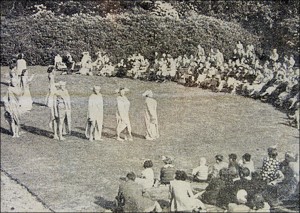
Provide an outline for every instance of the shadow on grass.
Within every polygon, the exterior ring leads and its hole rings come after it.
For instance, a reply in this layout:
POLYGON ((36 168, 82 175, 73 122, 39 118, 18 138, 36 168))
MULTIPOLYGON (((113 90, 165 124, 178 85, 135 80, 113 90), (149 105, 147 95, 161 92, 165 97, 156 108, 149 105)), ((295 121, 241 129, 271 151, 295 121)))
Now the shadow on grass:
POLYGON ((94 203, 102 207, 103 208, 111 210, 114 212, 117 212, 115 211, 117 208, 115 201, 111 201, 107 200, 103 197, 99 196, 96 196, 95 199, 96 201, 94 203))
POLYGON ((35 102, 33 102, 34 105, 41 106, 48 106, 46 104, 35 102))
MULTIPOLYGON (((132 133, 132 136, 137 138, 144 139, 145 139, 144 135, 136 134, 137 133, 132 133)), ((106 128, 115 132, 116 132, 116 128, 106 127, 104 128, 106 128)), ((123 132, 128 133, 126 131, 123 132)), ((115 134, 114 136, 116 136, 115 134)))
POLYGON ((22 129, 33 134, 43 136, 49 138, 51 138, 52 134, 52 132, 45 130, 37 128, 38 127, 29 126, 22 124, 21 126, 21 130, 22 129))
POLYGON ((8 86, 9 86, 9 83, 5 82, 0 82, 0 84, 2 84, 8 86))
POLYGON ((72 130, 71 135, 72 136, 73 136, 83 139, 87 139, 84 133, 77 132, 72 130))
POLYGON ((0 127, 0 133, 3 134, 12 135, 10 131, 2 127, 0 127))
MULTIPOLYGON (((108 132, 102 131, 102 136, 108 138, 112 138, 116 137, 116 134, 113 134, 108 132)), ((80 130, 85 131, 85 128, 81 127, 76 127, 76 129, 80 130)), ((103 130, 104 129, 108 127, 103 126, 103 130)), ((112 128, 107 128, 110 129, 114 129, 112 128)), ((83 133, 79 133, 77 134, 81 134, 83 133)), ((86 138, 84 134, 85 140, 86 138)))

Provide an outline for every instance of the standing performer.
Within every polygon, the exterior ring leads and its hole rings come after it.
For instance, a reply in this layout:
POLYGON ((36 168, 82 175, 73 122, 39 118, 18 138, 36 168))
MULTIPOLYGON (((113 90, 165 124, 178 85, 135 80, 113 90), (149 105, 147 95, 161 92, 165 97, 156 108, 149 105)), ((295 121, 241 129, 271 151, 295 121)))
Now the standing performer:
MULTIPOLYGON (((121 88, 116 91, 117 93, 118 91, 119 95, 117 98, 117 111, 116 115, 117 121, 117 129, 116 127, 117 135, 117 140, 119 141, 123 141, 123 140, 120 136, 121 132, 126 128, 127 128, 129 136, 129 140, 131 141, 133 140, 131 132, 131 126, 129 118, 129 113, 130 103, 126 96, 124 94, 130 90, 126 88, 121 88)), ((125 135, 125 140, 127 140, 127 138, 125 135)))
POLYGON ((20 116, 19 97, 21 96, 22 92, 18 85, 18 79, 16 78, 12 78, 11 82, 8 88, 7 94, 3 97, 3 99, 5 110, 5 118, 8 122, 10 126, 10 129, 12 133, 13 137, 19 137, 20 121, 20 116))
POLYGON ((146 126, 147 129, 145 138, 147 139, 145 140, 154 140, 158 138, 159 138, 158 124, 157 111, 157 102, 154 98, 153 100, 153 92, 150 90, 148 90, 143 93, 144 98, 145 97, 146 97, 145 102, 145 116, 144 114, 146 126))
POLYGON ((58 134, 59 140, 65 140, 64 136, 63 138, 63 133, 66 133, 71 134, 71 106, 70 97, 68 92, 65 86, 66 86, 66 82, 61 81, 59 82, 59 86, 60 88, 56 91, 55 95, 56 95, 54 114, 55 112, 56 121, 58 121, 58 134))
POLYGON ((18 76, 20 77, 22 73, 23 70, 26 69, 27 69, 27 64, 25 60, 24 59, 24 53, 23 55, 22 53, 18 55, 18 59, 16 63, 17 73, 18 76))
POLYGON ((34 76, 33 74, 29 79, 28 72, 25 68, 22 72, 21 77, 20 86, 23 94, 22 95, 20 98, 19 102, 20 104, 22 114, 23 113, 31 110, 32 108, 32 103, 33 103, 31 95, 29 88, 29 85, 32 80, 34 76))
POLYGON ((102 141, 101 136, 102 132, 103 118, 103 100, 102 96, 100 92, 101 87, 99 86, 94 86, 93 89, 94 94, 92 94, 89 98, 88 105, 88 109, 87 122, 85 134, 87 138, 91 141, 96 140, 102 141))

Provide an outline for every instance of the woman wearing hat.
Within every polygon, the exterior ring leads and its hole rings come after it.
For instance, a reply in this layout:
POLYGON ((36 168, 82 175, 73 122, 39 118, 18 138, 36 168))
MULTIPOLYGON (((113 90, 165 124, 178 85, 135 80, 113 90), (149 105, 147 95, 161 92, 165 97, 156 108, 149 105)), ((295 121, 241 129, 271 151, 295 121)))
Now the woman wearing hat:
MULTIPOLYGON (((123 141, 123 140, 120 136, 121 132, 127 128, 127 129, 129 136, 129 140, 131 141, 133 140, 131 132, 131 126, 129 118, 129 113, 130 103, 126 96, 124 94, 130 90, 126 88, 121 88, 116 91, 120 94, 119 95, 117 98, 117 111, 116 115, 117 121, 117 129, 116 127, 117 135, 117 140, 119 141, 123 141)), ((125 137, 125 141, 127 139, 126 135, 125 137)))
POLYGON ((103 100, 102 96, 100 92, 101 87, 99 86, 94 86, 93 89, 94 94, 92 94, 89 98, 88 105, 88 109, 87 122, 85 134, 87 138, 91 141, 96 140, 102 140, 101 137, 103 121, 103 100))
POLYGON ((144 118, 145 116, 146 129, 147 127, 146 133, 146 137, 145 135, 146 140, 154 140, 158 138, 159 138, 158 126, 157 109, 157 102, 154 98, 153 100, 153 92, 150 90, 148 90, 144 92, 143 95, 146 99, 145 100, 145 113, 144 118))

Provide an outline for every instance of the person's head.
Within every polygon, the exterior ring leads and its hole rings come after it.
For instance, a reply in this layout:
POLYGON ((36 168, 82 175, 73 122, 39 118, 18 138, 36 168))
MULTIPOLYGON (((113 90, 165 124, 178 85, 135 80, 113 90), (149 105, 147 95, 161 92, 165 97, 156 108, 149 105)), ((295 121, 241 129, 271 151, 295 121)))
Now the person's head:
POLYGON ((206 161, 207 162, 205 157, 201 157, 199 163, 199 165, 206 165, 206 161))
POLYGON ((229 156, 229 161, 231 162, 235 162, 237 159, 237 155, 233 153, 232 152, 229 156))
POLYGON ((229 173, 228 168, 222 168, 219 172, 220 179, 225 180, 227 180, 229 176, 229 173))
POLYGON ((278 154, 277 149, 277 147, 275 146, 271 146, 273 147, 270 147, 267 149, 268 155, 270 158, 276 158, 278 154))
POLYGON ((153 96, 153 92, 150 90, 145 91, 142 95, 142 96, 147 97, 148 97, 152 98, 153 96))
POLYGON ((288 162, 296 162, 298 158, 298 155, 292 152, 289 151, 285 153, 285 160, 288 162))
POLYGON ((24 54, 23 53, 19 53, 21 54, 18 54, 18 59, 23 59, 24 58, 24 54))
POLYGON ((175 173, 175 178, 176 180, 180 180, 185 181, 187 179, 187 175, 184 171, 180 170, 177 170, 175 173))
POLYGON ((245 153, 242 157, 244 162, 249 162, 251 159, 251 155, 249 153, 245 153))
POLYGON ((218 163, 223 161, 224 157, 221 155, 219 154, 215 156, 216 162, 218 163))
POLYGON ((126 176, 128 180, 135 181, 136 177, 136 176, 134 172, 129 172, 129 174, 128 172, 126 176))
POLYGON ((255 171, 251 173, 252 179, 254 181, 261 181, 262 180, 262 176, 260 172, 256 171, 255 171))
POLYGON ((99 86, 95 86, 94 85, 93 90, 95 94, 99 94, 101 89, 101 87, 99 86))
POLYGON ((241 178, 245 178, 250 176, 250 170, 248 168, 244 167, 239 170, 239 175, 241 178))
POLYGON ((254 195, 251 203, 251 208, 257 210, 262 209, 264 206, 265 199, 263 198, 262 194, 258 193, 254 195))
POLYGON ((165 164, 172 164, 173 162, 171 158, 166 156, 164 156, 163 155, 162 160, 165 164))
POLYGON ((54 70, 54 66, 49 66, 47 70, 47 73, 52 73, 54 70))
POLYGON ((238 205, 239 204, 246 204, 247 202, 247 192, 243 189, 242 189, 238 191, 236 197, 238 205))
POLYGON ((154 167, 153 166, 153 164, 151 160, 145 160, 143 166, 145 169, 148 168, 154 167))
POLYGON ((121 96, 125 96, 126 92, 130 91, 129 90, 129 89, 122 87, 118 90, 118 91, 121 96))

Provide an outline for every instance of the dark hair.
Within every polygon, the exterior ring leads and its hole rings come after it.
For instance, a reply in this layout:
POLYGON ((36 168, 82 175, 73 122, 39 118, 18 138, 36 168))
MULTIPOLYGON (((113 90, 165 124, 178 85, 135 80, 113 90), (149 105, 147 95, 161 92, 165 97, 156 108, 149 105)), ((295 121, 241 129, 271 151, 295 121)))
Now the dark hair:
POLYGON ((146 160, 144 163, 143 167, 145 168, 149 168, 153 167, 153 164, 151 160, 146 160))
POLYGON ((250 161, 251 159, 251 155, 249 153, 245 153, 242 157, 243 158, 247 161, 250 161))
POLYGON ((126 177, 130 180, 135 181, 136 177, 135 173, 134 172, 131 172, 127 173, 126 177))
POLYGON ((53 72, 54 68, 54 66, 49 66, 47 70, 47 73, 49 73, 53 72))
POLYGON ((229 155, 229 159, 236 160, 237 159, 237 155, 233 153, 229 155))
POLYGON ((23 58, 23 54, 21 53, 19 54, 18 55, 18 59, 22 59, 23 58))
POLYGON ((250 176, 250 170, 248 168, 244 167, 242 168, 240 168, 239 173, 240 177, 246 177, 250 176))
POLYGON ((262 195, 263 194, 258 193, 254 195, 251 203, 251 208, 257 210, 262 209, 264 207, 264 203, 265 201, 262 195))
POLYGON ((180 170, 177 170, 175 173, 175 178, 176 180, 180 180, 185 181, 187 179, 187 175, 184 171, 180 170))
POLYGON ((252 180, 262 180, 262 176, 261 175, 258 171, 253 171, 255 172, 252 172, 251 176, 252 174, 252 180))
POLYGON ((226 180, 228 177, 229 173, 228 168, 223 168, 219 171, 219 175, 222 180, 226 180))
POLYGON ((215 159, 219 161, 223 161, 223 158, 225 158, 221 155, 219 154, 215 156, 215 159))

